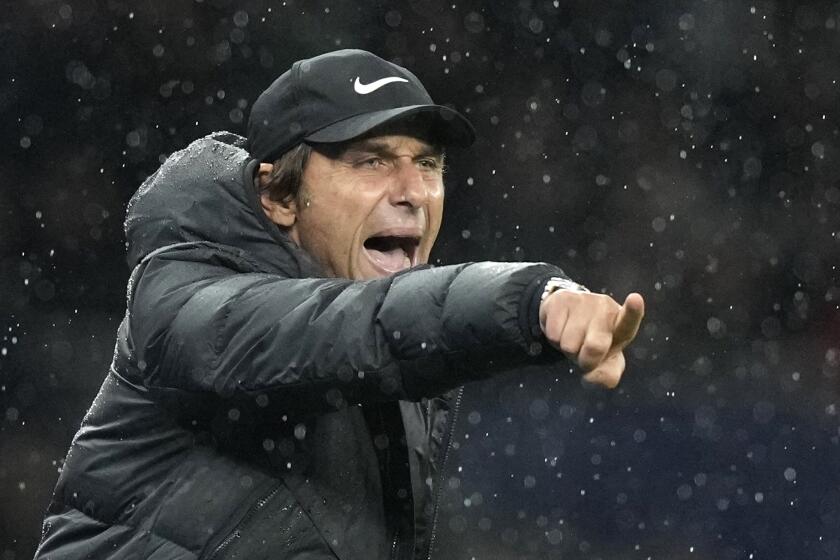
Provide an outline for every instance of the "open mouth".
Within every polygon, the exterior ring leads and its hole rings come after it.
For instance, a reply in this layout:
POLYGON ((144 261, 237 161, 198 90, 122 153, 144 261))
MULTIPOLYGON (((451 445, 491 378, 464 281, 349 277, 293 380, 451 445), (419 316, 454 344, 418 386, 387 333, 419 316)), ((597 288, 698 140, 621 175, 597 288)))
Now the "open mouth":
POLYGON ((416 265, 417 249, 421 237, 410 236, 382 235, 370 237, 364 243, 364 247, 373 264, 385 272, 391 274, 416 265))

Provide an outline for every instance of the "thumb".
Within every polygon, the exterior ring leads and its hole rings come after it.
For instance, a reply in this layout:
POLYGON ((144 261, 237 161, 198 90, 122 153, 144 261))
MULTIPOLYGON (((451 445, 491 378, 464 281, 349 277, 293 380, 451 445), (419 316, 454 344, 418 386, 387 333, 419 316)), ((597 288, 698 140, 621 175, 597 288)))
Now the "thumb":
POLYGON ((616 318, 613 330, 613 346, 623 348, 635 338, 645 313, 645 303, 643 297, 637 293, 632 293, 627 296, 616 318))

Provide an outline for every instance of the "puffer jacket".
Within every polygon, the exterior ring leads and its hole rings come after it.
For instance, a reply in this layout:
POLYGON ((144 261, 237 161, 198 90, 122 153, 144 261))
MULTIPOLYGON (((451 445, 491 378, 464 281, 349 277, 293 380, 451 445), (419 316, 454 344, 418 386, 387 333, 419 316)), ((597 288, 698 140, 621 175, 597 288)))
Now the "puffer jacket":
POLYGON ((547 278, 563 274, 551 264, 478 263, 413 269, 390 277, 366 281, 323 278, 311 258, 287 239, 262 213, 254 181, 257 163, 242 147, 242 137, 217 132, 172 155, 141 187, 129 203, 126 222, 128 259, 132 272, 127 290, 127 311, 118 331, 113 363, 70 448, 48 510, 36 559, 370 559, 435 557, 436 509, 451 429, 463 385, 527 363, 559 359, 554 351, 539 351, 538 296, 547 278))

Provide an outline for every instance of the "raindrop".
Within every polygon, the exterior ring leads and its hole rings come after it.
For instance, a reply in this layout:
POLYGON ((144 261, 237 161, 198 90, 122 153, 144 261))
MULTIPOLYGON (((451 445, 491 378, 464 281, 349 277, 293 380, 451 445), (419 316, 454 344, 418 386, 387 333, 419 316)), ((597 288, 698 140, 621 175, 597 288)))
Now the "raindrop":
POLYGON ((141 143, 141 138, 140 133, 136 130, 131 130, 126 136, 126 142, 128 146, 133 147, 139 147, 141 143))
POLYGON ((379 434, 374 437, 374 444, 378 449, 383 450, 389 447, 389 437, 385 434, 379 434))
POLYGON ((388 26, 394 28, 398 27, 402 21, 402 17, 399 11, 395 10, 391 10, 385 14, 385 21, 388 26))
POLYGON ((652 222, 652 227, 655 232, 659 233, 663 232, 666 228, 667 222, 663 217, 655 217, 652 222))
POLYGON ((549 543, 553 545, 557 545, 561 543, 563 539, 563 533, 558 529, 553 529, 546 534, 549 543))
POLYGON ((811 147, 811 152, 813 156, 819 159, 823 159, 825 156, 825 145, 821 142, 814 142, 811 147))
POLYGON ((531 403, 529 407, 529 412, 532 418, 536 420, 544 420, 548 416, 550 411, 548 403, 542 399, 534 399, 531 403))
POLYGON ((717 337, 723 333, 725 329, 725 323, 717 317, 710 317, 707 321, 706 325, 709 332, 713 337, 717 337))
POLYGON ((482 15, 476 12, 471 12, 465 16, 464 21, 464 26, 467 31, 471 33, 479 33, 483 31, 485 27, 484 19, 482 15))
POLYGON ((664 92, 670 92, 676 87, 677 79, 677 74, 668 68, 657 71, 655 76, 655 80, 657 88, 664 92))
POLYGON ((243 10, 240 10, 235 13, 233 17, 233 21, 236 26, 240 28, 247 26, 249 22, 249 16, 247 12, 243 10))
POLYGON ((685 31, 689 30, 694 29, 695 25, 695 17, 690 13, 685 13, 680 16, 678 25, 680 30, 685 31))

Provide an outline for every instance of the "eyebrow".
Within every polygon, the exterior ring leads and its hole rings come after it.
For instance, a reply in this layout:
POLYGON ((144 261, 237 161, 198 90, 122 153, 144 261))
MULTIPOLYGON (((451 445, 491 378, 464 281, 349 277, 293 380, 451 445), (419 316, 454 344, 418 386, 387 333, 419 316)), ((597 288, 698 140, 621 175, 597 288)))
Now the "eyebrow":
MULTIPOLYGON (((382 156, 393 157, 397 155, 388 144, 372 139, 366 139, 354 143, 350 145, 344 150, 344 154, 348 154, 356 152, 367 152, 382 156)), ((444 155, 443 150, 435 146, 424 143, 422 147, 414 157, 414 159, 429 157, 434 157, 442 161, 444 155)))

